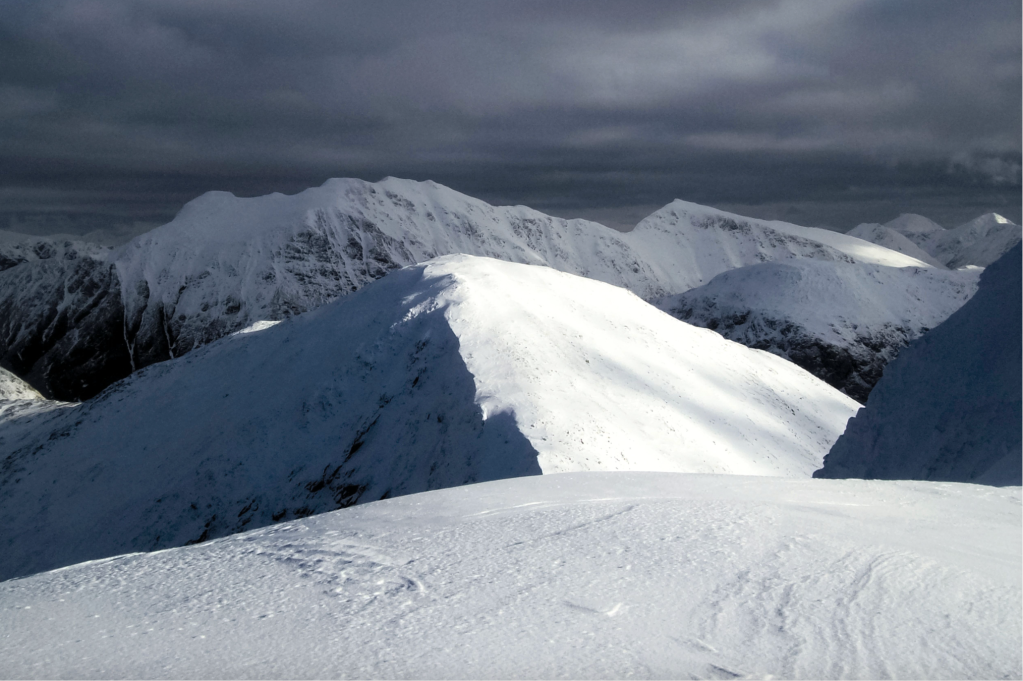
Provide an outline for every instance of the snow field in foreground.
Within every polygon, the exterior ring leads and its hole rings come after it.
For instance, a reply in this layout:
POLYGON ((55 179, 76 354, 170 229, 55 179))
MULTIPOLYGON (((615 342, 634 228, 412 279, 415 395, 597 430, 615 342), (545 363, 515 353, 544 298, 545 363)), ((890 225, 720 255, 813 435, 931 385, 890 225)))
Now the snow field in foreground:
POLYGON ((619 472, 565 474, 500 481, 431 492, 359 506, 189 547, 92 562, 0 584, 0 676, 24 678, 93 677, 176 678, 506 678, 751 677, 814 678, 1017 678, 1021 675, 1020 490, 948 483, 813 480, 619 472))

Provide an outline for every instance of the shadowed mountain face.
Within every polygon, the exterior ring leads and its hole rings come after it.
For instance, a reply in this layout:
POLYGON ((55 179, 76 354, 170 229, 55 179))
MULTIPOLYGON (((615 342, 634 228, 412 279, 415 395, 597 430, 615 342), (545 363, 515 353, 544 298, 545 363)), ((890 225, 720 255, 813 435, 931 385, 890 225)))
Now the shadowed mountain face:
POLYGON ((909 347, 891 364, 869 399, 825 458, 825 465, 814 477, 834 478, 909 479, 983 483, 997 485, 1020 485, 1022 449, 1020 425, 1023 364, 1021 360, 1021 306, 1021 248, 1019 244, 983 272, 977 294, 946 321, 909 347))
POLYGON ((682 321, 713 330, 728 339, 784 357, 861 403, 865 402, 884 369, 906 345, 946 319, 971 297, 976 289, 979 272, 914 267, 898 268, 868 265, 801 260, 748 266, 720 274, 706 285, 656 302, 659 307, 682 321))
POLYGON ((446 254, 463 253, 549 267, 624 287, 647 300, 699 286, 723 271, 759 262, 807 258, 837 262, 863 262, 896 266, 923 265, 918 260, 841 234, 777 222, 753 220, 677 200, 642 221, 633 232, 623 234, 592 222, 555 218, 524 207, 494 207, 431 182, 420 183, 390 178, 375 184, 354 180, 335 180, 293 196, 276 194, 247 200, 216 191, 190 202, 172 222, 142 235, 114 251, 49 244, 37 238, 30 249, 10 247, 12 266, 0 273, 0 364, 21 376, 48 397, 64 400, 86 400, 131 371, 178 356, 259 321, 286 319, 353 292, 394 270, 446 254))
POLYGON ((543 473, 589 470, 645 470, 809 477, 858 405, 783 359, 748 349, 668 317, 624 289, 548 269, 459 255, 400 270, 341 300, 274 326, 226 337, 179 358, 144 368, 81 405, 21 399, 0 416, 0 522, 8 529, 0 540, 0 579, 117 553, 178 546, 358 503, 468 483, 543 473))

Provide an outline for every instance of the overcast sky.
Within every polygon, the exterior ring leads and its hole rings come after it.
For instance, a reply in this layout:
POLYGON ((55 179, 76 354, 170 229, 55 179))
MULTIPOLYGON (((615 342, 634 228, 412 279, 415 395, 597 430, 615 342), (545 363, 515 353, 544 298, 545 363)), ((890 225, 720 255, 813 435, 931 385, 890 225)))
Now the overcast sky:
POLYGON ((791 2, 380 2, 217 0, 87 1, 3 0, 0 12, 0 228, 78 230, 167 221, 191 198, 214 188, 242 195, 297 191, 335 177, 432 179, 495 204, 522 203, 556 215, 594 218, 621 229, 676 197, 756 216, 842 229, 915 211, 950 227, 990 210, 1021 221, 1021 10, 1020 1, 842 0, 791 2))

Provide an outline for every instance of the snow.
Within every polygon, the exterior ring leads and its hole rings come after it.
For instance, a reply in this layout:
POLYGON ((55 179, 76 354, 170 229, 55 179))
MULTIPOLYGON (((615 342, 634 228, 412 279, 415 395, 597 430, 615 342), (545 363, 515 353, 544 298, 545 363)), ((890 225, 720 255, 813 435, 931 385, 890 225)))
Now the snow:
POLYGON ((894 267, 802 259, 753 265, 723 272, 704 286, 656 301, 658 306, 683 321, 714 330, 730 340, 778 354, 794 362, 856 399, 865 400, 887 362, 894 358, 902 347, 939 324, 965 303, 976 290, 979 271, 949 271, 943 268, 894 267))
POLYGON ((996 213, 988 213, 953 229, 937 235, 928 245, 932 253, 952 268, 962 267, 971 265, 985 267, 996 261, 1004 254, 1021 241, 1021 227, 996 213))
POLYGON ((45 237, 33 236, 0 229, 0 272, 22 263, 50 259, 59 260, 75 260, 79 258, 105 259, 110 254, 110 249, 99 244, 87 242, 69 235, 57 234, 45 237))
POLYGON ((891 363, 866 404, 828 454, 823 468, 815 476, 833 478, 857 477, 866 478, 945 480, 1003 485, 1020 485, 1023 450, 1021 436, 1023 380, 1021 296, 1021 248, 1019 244, 982 273, 978 293, 942 324, 906 349, 891 363))
POLYGON ((169 547, 380 498, 506 477, 590 470, 634 470, 810 477, 859 404, 783 359, 724 340, 715 333, 679 322, 623 289, 550 269, 459 255, 397 271, 342 300, 260 331, 229 337, 175 360, 148 367, 82 405, 55 411, 35 429, 0 420, 0 435, 11 454, 0 479, 0 522, 9 529, 0 540, 0 576, 9 577, 118 553, 169 547))
POLYGON ((506 480, 419 494, 358 506, 194 546, 87 563, 0 584, 0 669, 6 678, 333 678, 1019 678, 1021 674, 1021 490, 949 483, 809 480, 660 473, 591 472, 506 480))
POLYGON ((885 226, 903 235, 946 266, 953 269, 971 266, 987 267, 1021 241, 1021 227, 1002 216, 994 213, 987 213, 955 228, 947 230, 920 215, 902 215, 885 226))
POLYGON ((847 235, 867 241, 904 254, 922 261, 936 268, 945 268, 944 264, 932 256, 908 238, 894 229, 875 223, 863 223, 850 230, 847 235))
POLYGON ((0 403, 18 400, 43 400, 42 396, 28 384, 4 368, 0 367, 0 403))
POLYGON ((904 236, 918 246, 926 250, 925 244, 937 235, 945 231, 944 227, 923 216, 915 214, 903 214, 885 224, 884 226, 904 236))
POLYGON ((646 300, 694 288, 725 269, 769 260, 809 257, 900 266, 924 266, 920 261, 832 231, 750 219, 678 200, 644 220, 633 232, 623 234, 593 222, 555 218, 523 206, 495 207, 437 184, 388 178, 376 184, 352 179, 335 179, 292 196, 278 194, 241 199, 225 192, 210 192, 187 204, 173 221, 138 237, 111 254, 120 277, 129 330, 168 336, 171 354, 179 354, 259 320, 277 320, 313 308, 359 288, 391 270, 446 254, 461 253, 549 267, 627 288, 646 300), (743 229, 731 229, 738 219, 743 229))

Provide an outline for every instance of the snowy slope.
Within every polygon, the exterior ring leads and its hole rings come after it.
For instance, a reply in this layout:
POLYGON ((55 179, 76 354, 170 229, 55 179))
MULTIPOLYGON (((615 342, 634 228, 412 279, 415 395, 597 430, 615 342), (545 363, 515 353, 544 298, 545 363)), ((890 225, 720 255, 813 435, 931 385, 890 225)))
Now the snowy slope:
POLYGON ((944 227, 923 216, 915 214, 902 214, 888 222, 884 226, 904 236, 918 246, 926 251, 926 244, 937 235, 945 231, 944 227))
MULTIPOLYGON (((643 220, 626 237, 645 262, 651 263, 662 284, 661 289, 669 296, 700 286, 724 271, 763 262, 809 259, 837 262, 856 262, 899 267, 928 265, 916 259, 859 239, 827 230, 803 227, 778 221, 756 220, 683 201, 676 200, 643 220)), ((637 291, 646 299, 654 298, 637 291)))
POLYGON ((81 258, 106 259, 111 249, 101 245, 76 239, 68 235, 56 235, 48 237, 36 237, 0 229, 0 272, 23 263, 51 259, 62 260, 75 260, 81 258))
MULTIPOLYGON (((104 342, 74 340, 79 345, 111 356, 93 362, 103 369, 94 376, 65 376, 67 368, 50 366, 58 359, 39 350, 6 344, 8 338, 46 337, 52 346, 72 331, 42 328, 63 308, 78 316, 82 311, 72 303, 61 308, 51 295, 28 299, 18 292, 20 284, 0 279, 0 309, 9 310, 8 330, 0 336, 0 359, 48 396, 69 400, 89 398, 113 380, 108 369, 118 366, 121 378, 136 369, 176 356, 262 320, 280 320, 315 308, 356 290, 392 270, 444 254, 465 253, 530 264, 541 264, 627 288, 646 300, 698 286, 724 270, 759 262, 804 257, 904 266, 923 263, 884 248, 829 231, 753 220, 676 200, 626 235, 592 222, 555 218, 524 207, 495 207, 437 184, 389 178, 374 184, 354 179, 334 180, 292 196, 278 194, 246 199, 215 191, 188 203, 172 222, 140 236, 111 254, 119 290, 99 307, 88 306, 89 319, 75 326, 77 334, 104 342), (11 358, 37 357, 30 366, 11 358)), ((48 280, 47 291, 65 288, 61 270, 33 270, 34 281, 48 280)))
POLYGON ((884 226, 900 233, 949 268, 954 269, 969 266, 987 267, 1021 241, 1021 227, 996 213, 988 213, 953 229, 945 229, 920 215, 904 214, 884 226))
POLYGON ((988 213, 958 227, 935 235, 926 245, 931 253, 951 268, 965 267, 969 265, 985 267, 996 261, 1004 254, 1021 241, 1021 227, 998 214, 988 213))
POLYGON ((571 474, 501 481, 376 502, 191 547, 95 562, 0 584, 0 675, 13 678, 916 678, 1019 678, 1021 674, 1021 557, 1020 490, 945 483, 804 480, 622 472, 571 474))
POLYGON ((466 256, 450 256, 394 273, 347 298, 272 327, 223 339, 177 360, 149 367, 85 404, 52 412, 38 429, 0 422, 0 439, 8 427, 21 429, 8 438, 0 489, 0 576, 7 577, 118 553, 176 546, 356 503, 432 489, 515 476, 590 470, 645 470, 809 477, 859 405, 790 363, 672 319, 625 290, 552 270, 466 256))
POLYGON ((1003 485, 1021 485, 1021 437, 1023 374, 1021 323, 1021 246, 1017 246, 983 272, 977 294, 945 322, 902 352, 887 370, 866 405, 849 424, 845 433, 834 445, 817 477, 945 480, 1003 485))
POLYGON ((657 305, 676 318, 718 332, 727 339, 783 356, 862 403, 886 366, 906 344, 943 321, 967 301, 976 289, 979 272, 907 267, 899 268, 803 259, 738 268, 718 275, 705 286, 657 301, 657 305))
POLYGON ((6 402, 20 400, 41 400, 44 398, 28 384, 10 372, 0 367, 0 402, 6 402))
POLYGON ((944 264, 925 251, 907 237, 891 228, 877 223, 863 223, 850 230, 847 235, 861 239, 910 256, 937 268, 945 268, 944 264))

